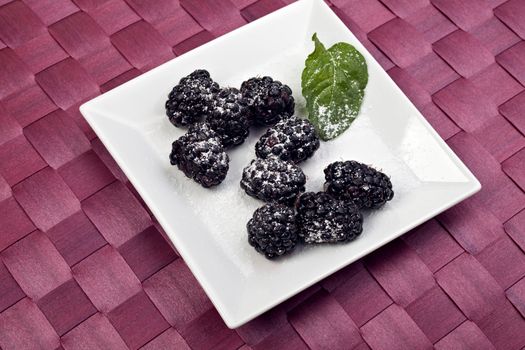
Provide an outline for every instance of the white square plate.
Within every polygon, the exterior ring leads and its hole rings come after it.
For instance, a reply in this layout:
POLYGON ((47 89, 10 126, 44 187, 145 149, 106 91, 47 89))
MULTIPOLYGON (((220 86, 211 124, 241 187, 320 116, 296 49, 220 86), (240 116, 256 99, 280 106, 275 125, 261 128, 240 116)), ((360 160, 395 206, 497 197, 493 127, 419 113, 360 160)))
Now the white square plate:
POLYGON ((282 9, 170 61, 123 85, 84 104, 80 110, 155 215, 229 327, 237 327, 341 268, 371 252, 476 192, 481 188, 479 182, 441 139, 370 54, 322 0, 303 0, 282 9), (368 64, 369 81, 360 115, 343 135, 330 142, 323 142, 318 152, 301 166, 308 177, 307 190, 322 190, 324 167, 333 161, 353 159, 376 166, 391 176, 395 193, 395 198, 381 209, 365 215, 364 232, 358 239, 348 244, 310 247, 301 247, 287 257, 274 261, 267 260, 248 245, 245 225, 255 209, 263 204, 243 193, 239 186, 242 169, 254 156, 254 144, 264 130, 253 131, 246 143, 230 151, 230 170, 225 181, 214 189, 204 189, 169 164, 168 157, 172 142, 185 132, 172 126, 165 115, 164 104, 168 93, 181 77, 199 68, 206 68, 221 86, 240 86, 241 82, 253 76, 269 75, 287 84, 292 88, 296 102, 296 114, 304 116, 304 100, 301 95, 300 78, 305 58, 313 49, 311 38, 315 31, 327 47, 338 41, 350 42, 363 54, 368 64))

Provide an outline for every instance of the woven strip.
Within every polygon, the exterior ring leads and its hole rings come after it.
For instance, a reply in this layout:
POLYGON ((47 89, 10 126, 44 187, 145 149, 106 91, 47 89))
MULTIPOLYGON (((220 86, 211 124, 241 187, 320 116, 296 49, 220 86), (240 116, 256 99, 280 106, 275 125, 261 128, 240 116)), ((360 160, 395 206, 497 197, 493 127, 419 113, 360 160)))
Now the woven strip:
POLYGON ((481 192, 360 261, 340 271, 237 330, 228 330, 183 261, 166 241, 162 230, 119 168, 78 112, 79 104, 189 50, 292 2, 287 0, 157 0, 0 0, 0 348, 7 349, 309 349, 522 349, 525 342, 525 0, 331 0, 330 5, 372 53, 446 141, 484 184, 481 192))

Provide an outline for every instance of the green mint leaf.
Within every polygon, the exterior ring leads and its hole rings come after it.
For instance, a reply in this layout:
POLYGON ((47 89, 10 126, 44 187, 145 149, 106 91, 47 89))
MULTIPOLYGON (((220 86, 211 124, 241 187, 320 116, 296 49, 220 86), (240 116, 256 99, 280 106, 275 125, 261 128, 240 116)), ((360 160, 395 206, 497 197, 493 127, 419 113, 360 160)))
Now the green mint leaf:
POLYGON ((308 118, 315 126, 321 138, 326 141, 335 138, 346 130, 358 115, 364 95, 364 90, 368 81, 368 73, 365 59, 357 49, 351 45, 343 42, 337 43, 328 49, 319 41, 315 33, 312 38, 315 44, 315 50, 306 58, 305 67, 302 73, 302 93, 306 100, 306 105, 308 112, 308 118))

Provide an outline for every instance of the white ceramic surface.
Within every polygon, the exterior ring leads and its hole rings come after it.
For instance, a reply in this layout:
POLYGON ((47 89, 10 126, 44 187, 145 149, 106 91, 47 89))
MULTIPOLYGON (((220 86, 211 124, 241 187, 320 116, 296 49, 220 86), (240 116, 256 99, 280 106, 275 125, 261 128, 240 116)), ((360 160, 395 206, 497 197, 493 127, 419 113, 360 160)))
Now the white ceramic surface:
POLYGON ((155 215, 229 327, 234 329, 325 277, 374 250, 478 191, 481 185, 465 166, 448 147, 374 59, 322 0, 302 0, 176 58, 119 87, 84 104, 80 110, 155 215), (183 130, 173 127, 165 117, 164 104, 168 93, 181 77, 198 68, 208 69, 216 81, 223 86, 239 86, 242 81, 257 75, 269 75, 286 83, 292 88, 297 102, 296 114, 304 115, 304 100, 300 94, 300 77, 305 58, 314 49, 310 38, 315 31, 327 46, 340 41, 350 42, 362 52, 368 62, 369 80, 360 116, 343 135, 330 142, 323 142, 314 157, 301 165, 308 177, 307 190, 322 190, 324 167, 332 161, 354 159, 376 166, 391 176, 395 192, 395 198, 381 209, 365 215, 364 232, 358 239, 348 244, 300 248, 287 257, 276 261, 267 260, 248 245, 245 226, 255 209, 263 204, 243 193, 239 186, 242 169, 254 156, 254 144, 264 130, 253 131, 246 143, 229 152, 231 160, 228 176, 221 185, 211 190, 203 189, 169 164, 168 157, 172 141, 183 134, 183 130))

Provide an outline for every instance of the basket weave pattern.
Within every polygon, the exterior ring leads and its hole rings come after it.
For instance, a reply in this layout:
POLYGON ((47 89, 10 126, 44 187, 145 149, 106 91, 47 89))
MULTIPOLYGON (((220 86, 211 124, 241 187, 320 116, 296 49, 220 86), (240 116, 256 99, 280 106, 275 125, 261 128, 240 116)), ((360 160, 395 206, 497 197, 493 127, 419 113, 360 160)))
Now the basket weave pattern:
POLYGON ((287 0, 0 0, 0 349, 18 349, 354 349, 522 349, 525 342, 525 0, 331 0, 332 9, 359 38, 445 140, 483 183, 483 191, 369 256, 336 273, 235 331, 228 330, 177 252, 165 241, 162 229, 78 111, 79 104, 189 50, 292 2, 287 0))

